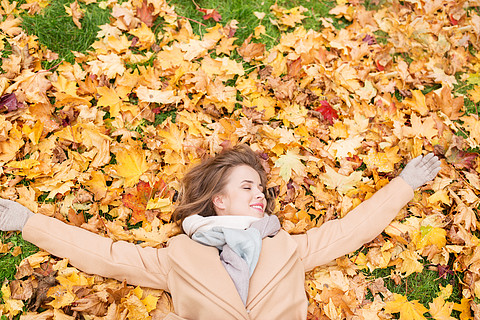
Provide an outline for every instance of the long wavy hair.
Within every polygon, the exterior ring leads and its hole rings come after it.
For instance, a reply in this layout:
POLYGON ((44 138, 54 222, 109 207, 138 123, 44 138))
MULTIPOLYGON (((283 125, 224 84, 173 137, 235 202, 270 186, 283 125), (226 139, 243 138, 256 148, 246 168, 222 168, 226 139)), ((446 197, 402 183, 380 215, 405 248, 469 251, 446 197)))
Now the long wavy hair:
POLYGON ((189 170, 182 179, 178 200, 178 204, 173 213, 173 220, 181 226, 184 219, 189 216, 194 214, 198 214, 205 217, 216 215, 213 203, 213 197, 219 194, 224 190, 227 180, 232 168, 242 165, 247 165, 254 169, 259 175, 261 182, 264 187, 264 192, 267 204, 266 203, 265 213, 269 214, 273 212, 275 206, 274 201, 274 195, 266 189, 267 180, 266 173, 257 154, 248 146, 242 144, 223 151, 215 156, 207 159, 203 161, 198 165, 189 170))

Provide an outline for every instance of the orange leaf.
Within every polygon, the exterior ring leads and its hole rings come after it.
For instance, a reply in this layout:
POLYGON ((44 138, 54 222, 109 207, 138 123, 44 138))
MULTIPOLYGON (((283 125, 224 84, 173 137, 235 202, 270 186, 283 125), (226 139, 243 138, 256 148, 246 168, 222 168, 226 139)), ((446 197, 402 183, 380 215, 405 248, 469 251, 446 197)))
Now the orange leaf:
POLYGON ((145 23, 148 27, 152 27, 155 19, 152 13, 154 11, 154 7, 153 4, 147 2, 147 0, 143 0, 142 6, 137 8, 135 16, 145 23))
POLYGON ((208 9, 198 8, 197 10, 205 14, 203 17, 204 20, 212 19, 217 22, 219 22, 222 18, 220 14, 214 9, 208 9))

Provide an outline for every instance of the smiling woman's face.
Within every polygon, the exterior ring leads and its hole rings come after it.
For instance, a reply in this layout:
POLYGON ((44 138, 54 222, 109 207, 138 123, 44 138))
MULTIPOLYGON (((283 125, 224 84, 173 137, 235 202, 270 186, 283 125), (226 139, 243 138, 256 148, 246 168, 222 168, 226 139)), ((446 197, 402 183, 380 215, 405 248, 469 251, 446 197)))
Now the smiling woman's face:
POLYGON ((266 205, 266 200, 263 191, 265 186, 262 186, 260 176, 252 167, 245 165, 240 165, 232 169, 227 179, 227 183, 222 193, 213 197, 213 201, 217 215, 231 215, 244 216, 263 217, 266 205))

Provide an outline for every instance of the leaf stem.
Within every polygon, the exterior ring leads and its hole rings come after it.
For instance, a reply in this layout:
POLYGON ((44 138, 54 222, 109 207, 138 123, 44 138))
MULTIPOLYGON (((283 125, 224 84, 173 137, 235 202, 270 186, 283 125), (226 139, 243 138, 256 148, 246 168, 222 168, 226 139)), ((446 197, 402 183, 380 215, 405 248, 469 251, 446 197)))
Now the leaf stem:
POLYGON ((180 15, 176 14, 177 17, 182 18, 187 20, 192 21, 204 27, 208 27, 206 25, 196 20, 180 15))

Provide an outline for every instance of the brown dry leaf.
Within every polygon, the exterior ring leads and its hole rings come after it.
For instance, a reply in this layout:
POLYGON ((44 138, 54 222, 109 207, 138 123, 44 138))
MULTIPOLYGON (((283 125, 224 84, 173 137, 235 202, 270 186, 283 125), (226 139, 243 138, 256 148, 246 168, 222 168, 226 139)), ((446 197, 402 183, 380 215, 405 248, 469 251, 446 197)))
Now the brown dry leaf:
POLYGON ((85 13, 83 9, 81 9, 77 1, 75 1, 68 6, 64 6, 67 14, 72 17, 74 23, 79 29, 83 29, 80 21, 79 20, 83 18, 85 13))
POLYGON ((265 51, 265 45, 260 43, 252 43, 251 40, 252 37, 250 35, 243 43, 241 47, 237 48, 238 53, 239 53, 246 62, 249 62, 253 60, 258 60, 263 57, 263 55, 265 51))
POLYGON ((72 308, 72 310, 78 311, 82 311, 88 314, 96 316, 105 316, 107 312, 107 308, 109 304, 109 297, 110 297, 108 293, 104 291, 98 292, 84 297, 80 299, 76 300, 72 308))
POLYGON ((20 26, 22 22, 20 18, 16 18, 12 15, 8 15, 6 19, 2 22, 0 22, 0 30, 1 30, 9 36, 11 37, 19 35, 22 31, 22 29, 20 26))

